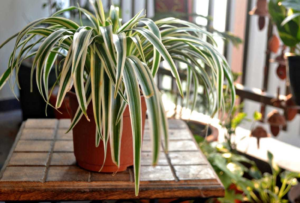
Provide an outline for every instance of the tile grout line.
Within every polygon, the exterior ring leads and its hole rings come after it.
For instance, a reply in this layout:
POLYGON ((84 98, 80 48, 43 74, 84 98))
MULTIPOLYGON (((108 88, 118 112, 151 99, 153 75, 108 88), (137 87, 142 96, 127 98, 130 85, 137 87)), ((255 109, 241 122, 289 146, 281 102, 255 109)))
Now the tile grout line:
POLYGON ((130 182, 134 182, 134 174, 132 168, 127 168, 127 169, 129 173, 130 182))
MULTIPOLYGON (((171 171, 174 177, 176 182, 180 180, 179 179, 175 171, 175 169, 173 165, 171 164, 171 160, 168 154, 168 153, 165 152, 165 150, 163 150, 164 155, 165 154, 168 164, 171 169, 171 171)), ((166 148, 162 145, 164 144, 161 144, 163 149, 164 149, 166 148)))
POLYGON ((4 163, 1 170, 0 171, 0 181, 2 177, 4 172, 9 165, 9 161, 10 161, 12 154, 13 154, 18 142, 20 139, 22 132, 25 127, 25 122, 23 122, 18 132, 14 142, 8 155, 5 162, 4 163))
POLYGON ((89 171, 88 182, 91 182, 91 171, 89 171))
POLYGON ((49 155, 48 160, 46 164, 46 167, 43 179, 42 180, 43 183, 46 182, 46 179, 48 175, 49 168, 51 161, 52 155, 54 150, 54 146, 56 141, 59 125, 59 120, 56 120, 56 126, 54 130, 54 136, 53 141, 51 147, 51 149, 49 151, 49 155))

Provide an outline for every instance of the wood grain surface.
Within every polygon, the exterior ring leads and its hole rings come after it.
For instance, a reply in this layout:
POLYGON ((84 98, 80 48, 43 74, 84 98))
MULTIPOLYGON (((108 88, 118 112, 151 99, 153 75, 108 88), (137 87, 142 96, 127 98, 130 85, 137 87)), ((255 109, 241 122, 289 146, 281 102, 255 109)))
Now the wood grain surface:
POLYGON ((224 196, 224 189, 220 181, 193 138, 186 124, 180 120, 169 120, 170 136, 170 145, 168 154, 164 154, 164 147, 162 143, 160 158, 156 167, 151 166, 151 143, 148 123, 146 122, 142 152, 140 193, 137 198, 134 193, 134 179, 132 166, 125 171, 114 174, 108 173, 96 173, 85 170, 77 166, 73 151, 72 133, 65 134, 70 122, 69 120, 42 119, 32 119, 23 123, 12 149, 0 174, 0 201, 21 201, 80 200, 106 200, 129 199, 183 198, 216 197, 224 196))

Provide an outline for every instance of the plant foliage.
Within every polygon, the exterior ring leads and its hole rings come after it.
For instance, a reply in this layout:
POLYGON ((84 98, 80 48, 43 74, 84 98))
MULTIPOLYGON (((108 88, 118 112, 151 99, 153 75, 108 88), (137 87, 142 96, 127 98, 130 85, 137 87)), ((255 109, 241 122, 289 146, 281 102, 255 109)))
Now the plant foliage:
POLYGON ((300 36, 300 7, 299 9, 300 1, 298 0, 270 0, 268 4, 269 13, 278 30, 280 38, 285 45, 292 48, 298 48, 299 50, 300 36))
MULTIPOLYGON (((121 23, 118 7, 112 6, 106 18, 101 0, 90 0, 94 10, 94 14, 80 7, 72 7, 58 11, 50 17, 40 19, 30 23, 19 32, 3 43, 0 48, 15 37, 16 42, 8 64, 8 68, 0 78, 0 88, 4 85, 13 73, 18 71, 23 60, 30 57, 34 57, 31 75, 31 85, 35 81, 42 96, 49 105, 49 92, 42 89, 47 87, 49 73, 53 67, 52 65, 57 56, 63 57, 63 61, 56 83, 60 86, 55 107, 57 109, 61 106, 66 93, 74 87, 79 106, 70 127, 69 132, 84 115, 89 120, 87 113, 87 107, 92 102, 96 126, 95 144, 97 147, 102 139, 106 150, 109 143, 112 150, 112 158, 116 165, 120 165, 120 150, 122 130, 122 115, 126 106, 129 106, 133 136, 135 185, 136 195, 138 195, 142 136, 142 122, 140 90, 145 97, 149 116, 153 151, 152 164, 156 164, 158 160, 161 134, 165 137, 165 146, 167 151, 167 143, 168 129, 160 94, 154 82, 154 78, 162 60, 166 61, 176 81, 179 92, 183 95, 183 90, 175 62, 178 61, 187 63, 191 74, 188 76, 194 87, 198 89, 198 82, 203 81, 214 113, 224 106, 222 86, 226 78, 231 94, 231 106, 233 106, 235 98, 235 93, 230 69, 225 59, 215 48, 215 43, 211 34, 192 23, 174 18, 165 18, 155 22, 146 18, 142 10, 127 22, 121 23), (77 10, 88 18, 92 26, 84 26, 60 16, 65 12, 77 10), (204 35, 211 39, 212 44, 206 42, 204 35), (38 41, 32 42, 33 37, 38 37, 38 41), (35 52, 33 47, 39 47, 35 52)), ((15 84, 19 85, 17 77, 15 84)))

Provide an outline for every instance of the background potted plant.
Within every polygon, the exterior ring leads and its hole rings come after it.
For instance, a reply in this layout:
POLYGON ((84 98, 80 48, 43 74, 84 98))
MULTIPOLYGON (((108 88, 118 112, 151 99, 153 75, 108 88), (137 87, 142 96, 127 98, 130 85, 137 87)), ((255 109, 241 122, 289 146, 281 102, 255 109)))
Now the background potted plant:
MULTIPOLYGON (((130 20, 122 25, 118 7, 111 6, 109 16, 105 17, 101 0, 89 0, 94 9, 94 14, 80 7, 72 7, 58 11, 50 17, 37 20, 29 24, 19 32, 3 43, 0 47, 16 37, 15 46, 9 61, 9 67, 0 78, 0 89, 12 74, 19 71, 22 60, 27 58, 34 57, 31 76, 31 83, 36 82, 39 92, 50 107, 49 96, 57 84, 59 88, 55 108, 59 109, 68 91, 70 96, 70 103, 72 111, 72 122, 68 131, 73 129, 74 145, 74 152, 79 165, 90 170, 105 171, 118 171, 125 170, 128 165, 134 165, 136 195, 138 195, 142 138, 146 107, 147 105, 153 147, 152 160, 153 166, 158 162, 161 134, 164 136, 164 149, 168 151, 168 126, 159 92, 155 84, 154 79, 162 59, 166 61, 176 81, 180 94, 184 94, 179 75, 174 60, 188 64, 188 77, 195 90, 198 91, 199 81, 203 80, 207 91, 213 113, 224 106, 223 89, 224 77, 231 91, 231 106, 235 102, 235 92, 229 67, 225 59, 215 48, 215 41, 210 33, 189 22, 173 18, 167 18, 154 22, 150 19, 145 18, 142 11, 137 14, 130 20), (63 13, 77 9, 91 21, 91 26, 84 26, 63 17, 58 17, 63 13), (62 62, 57 67, 57 79, 51 90, 47 91, 49 74, 58 55, 63 57, 62 62), (203 39, 203 34, 209 38, 212 44, 208 43, 203 39), (35 46, 39 47, 37 51, 30 52, 35 46), (39 37, 37 41, 31 41, 35 36, 39 37)), ((18 77, 14 83, 10 85, 18 85, 18 77)), ((193 106, 196 102, 196 96, 194 96, 193 106)), ((190 91, 188 86, 186 91, 190 91)))
POLYGON ((299 79, 300 75, 300 31, 300 0, 270 0, 268 5, 269 7, 269 13, 271 17, 277 28, 280 37, 285 46, 290 48, 290 52, 287 57, 290 85, 295 101, 300 106, 300 83, 299 79))

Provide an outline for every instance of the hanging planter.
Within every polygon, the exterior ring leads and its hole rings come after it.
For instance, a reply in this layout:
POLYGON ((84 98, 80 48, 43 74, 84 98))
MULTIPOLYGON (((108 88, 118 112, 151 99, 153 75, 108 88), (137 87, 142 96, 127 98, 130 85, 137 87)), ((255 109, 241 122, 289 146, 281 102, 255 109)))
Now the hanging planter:
POLYGON ((298 112, 298 109, 296 108, 291 108, 296 106, 296 104, 291 94, 289 94, 286 98, 285 105, 287 109, 287 111, 286 109, 287 113, 286 116, 288 121, 292 121, 296 116, 298 112))
POLYGON ((260 143, 260 139, 263 138, 270 137, 265 129, 261 126, 257 126, 253 131, 252 129, 251 136, 252 137, 258 138, 257 139, 257 146, 259 149, 260 143))
POLYGON ((257 0, 256 7, 252 9, 249 13, 251 15, 255 15, 259 16, 258 20, 258 24, 259 30, 262 30, 265 26, 265 18, 268 14, 268 10, 267 5, 268 5, 267 0, 257 0))
POLYGON ((271 52, 276 53, 277 53, 280 47, 280 42, 279 38, 275 35, 271 35, 273 36, 269 39, 268 43, 268 47, 271 52))
POLYGON ((287 75, 286 70, 286 66, 281 64, 280 63, 276 70, 276 73, 279 79, 284 80, 286 79, 287 75))
POLYGON ((270 128, 272 135, 276 137, 276 135, 277 137, 280 131, 280 128, 286 124, 286 120, 285 120, 284 116, 283 116, 276 110, 274 110, 268 114, 268 123, 270 124, 270 128))

